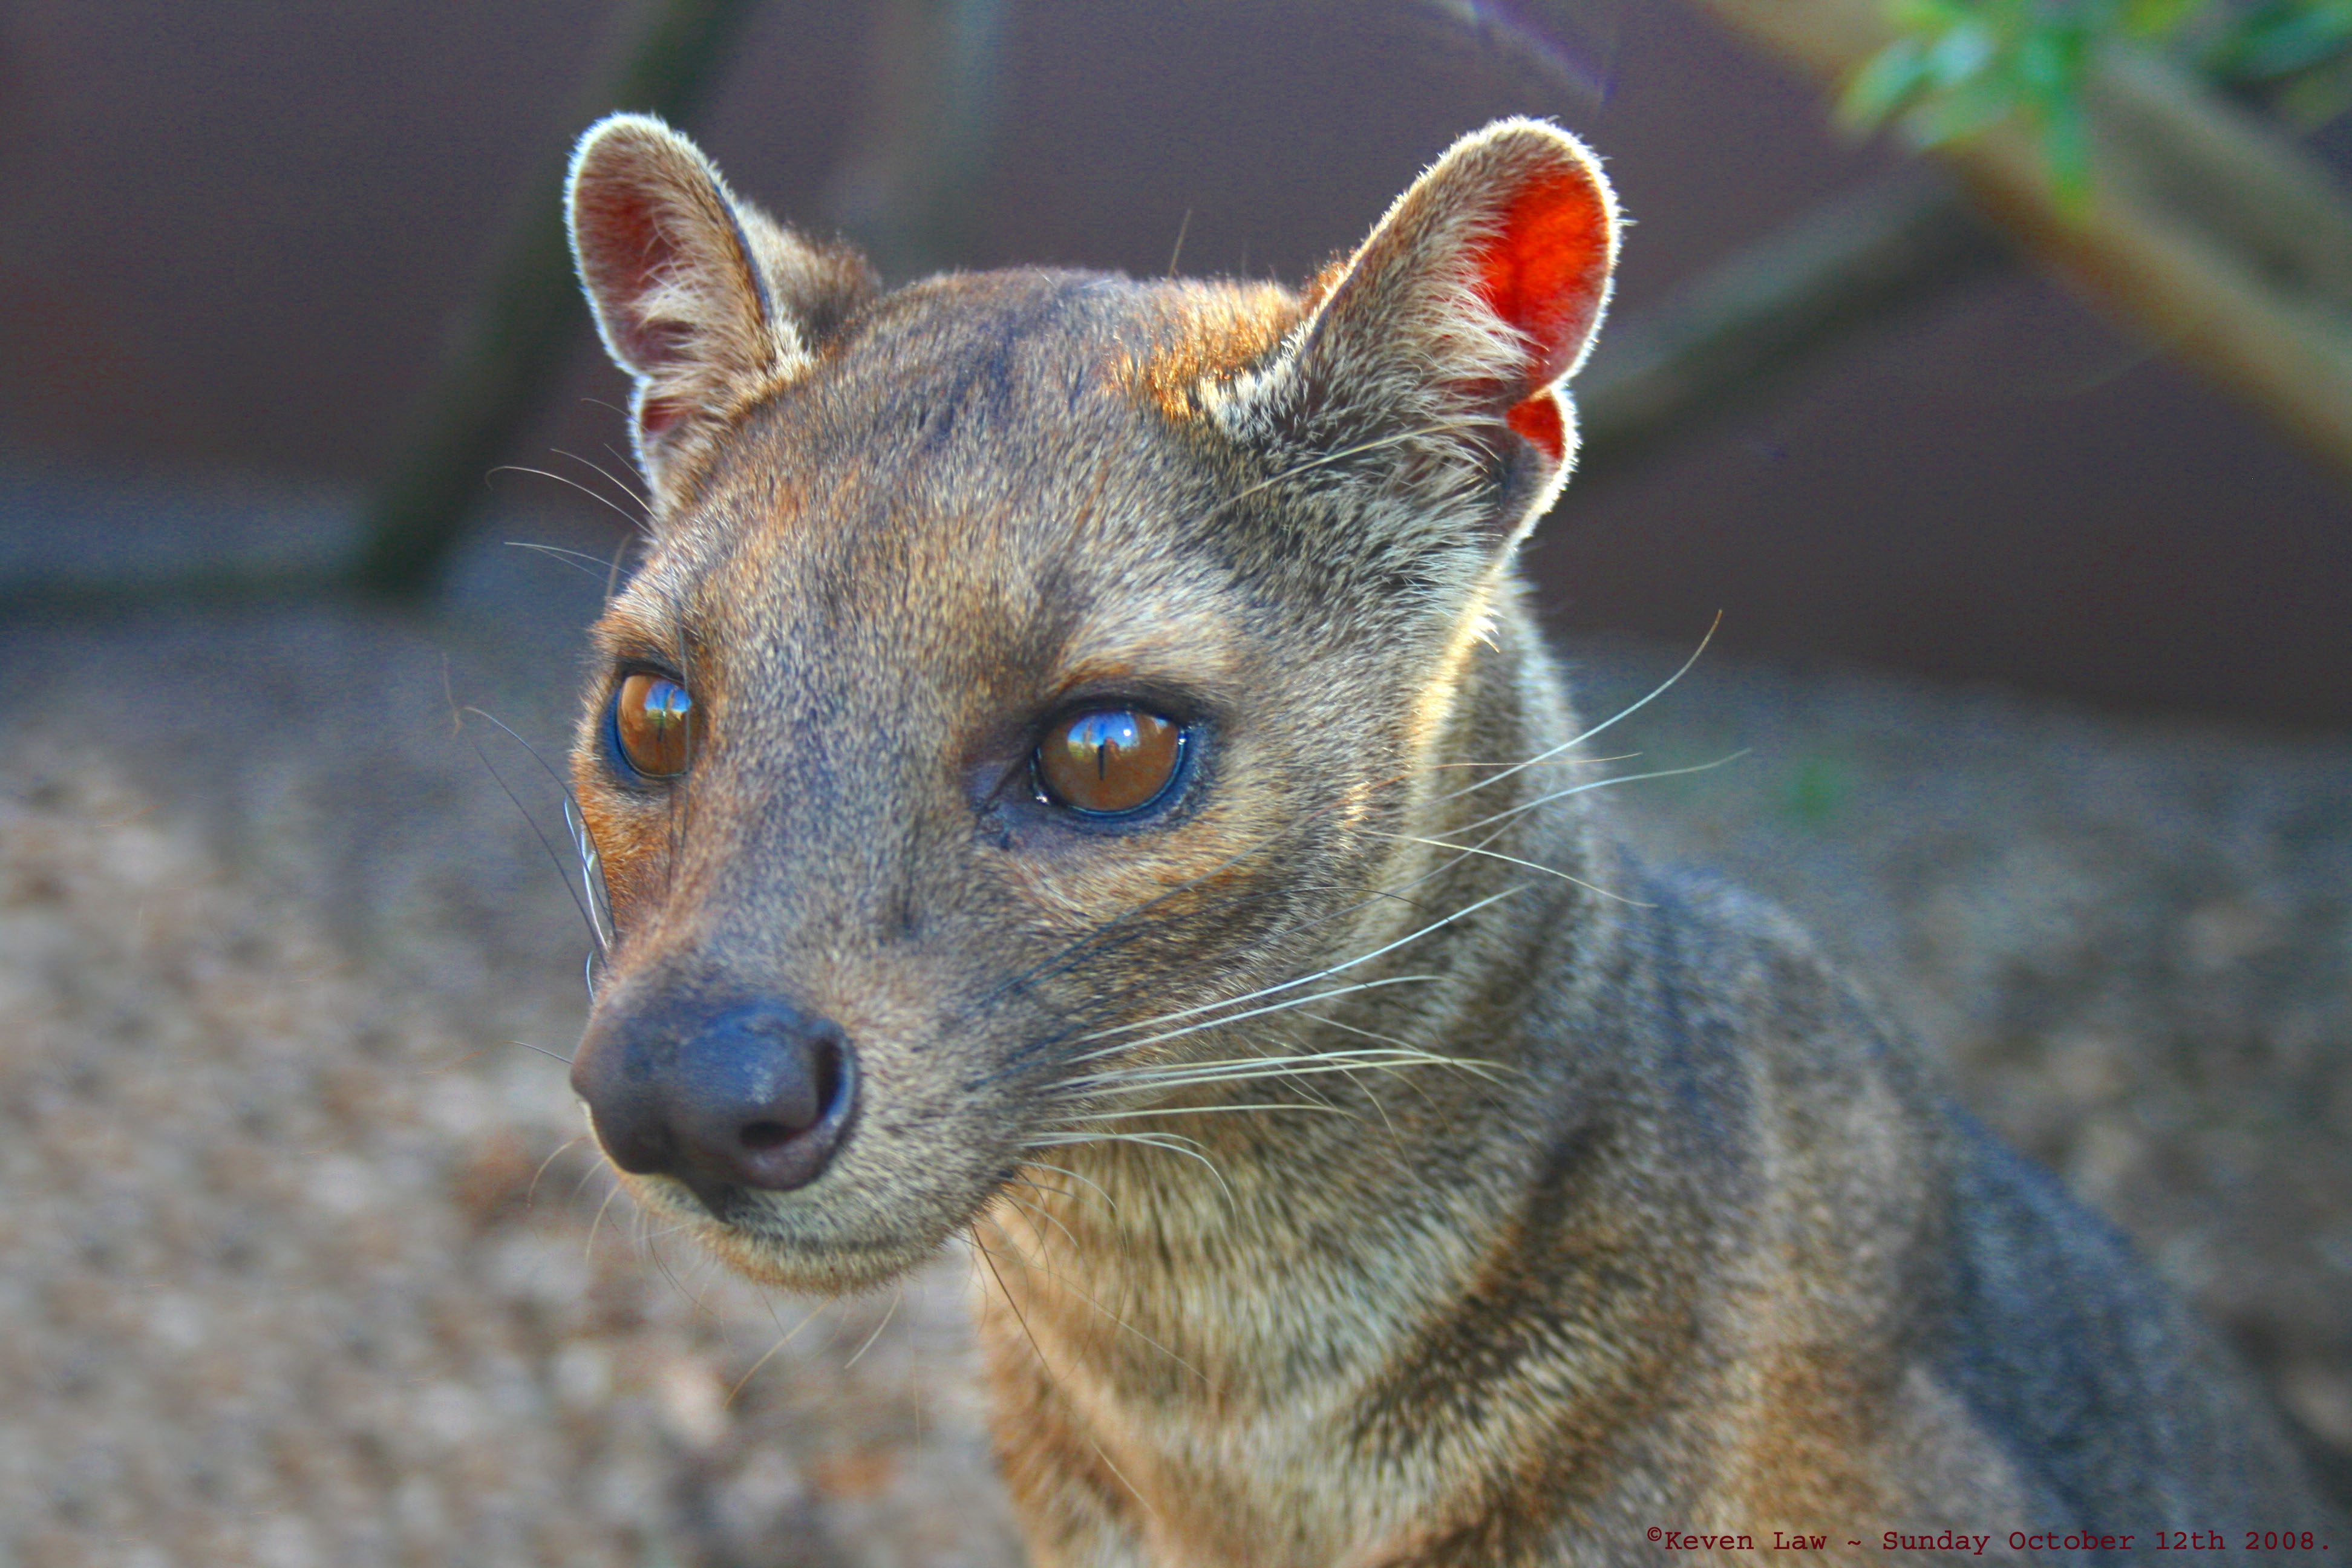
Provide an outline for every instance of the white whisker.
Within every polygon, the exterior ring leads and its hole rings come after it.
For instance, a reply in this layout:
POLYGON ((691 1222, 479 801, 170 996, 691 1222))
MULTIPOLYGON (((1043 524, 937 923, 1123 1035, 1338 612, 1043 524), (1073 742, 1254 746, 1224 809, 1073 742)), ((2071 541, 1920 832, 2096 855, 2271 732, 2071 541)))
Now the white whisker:
POLYGON ((1319 456, 1275 474, 1246 488, 1218 504, 1207 516, 1213 516, 1264 490, 1323 468, 1382 448, 1454 430, 1473 427, 1468 420, 1452 420, 1395 433, 1319 456))
POLYGON ((1231 1203, 1234 1194, 1215 1165, 1192 1140, 1174 1133, 1049 1131, 1034 1134, 1026 1142, 1025 1148, 1060 1147, 1105 1142, 1125 1142, 1165 1150, 1195 1160, 1207 1169, 1231 1203))
POLYGON ((832 1298, 822 1301, 790 1330, 786 1331, 761 1356, 750 1366, 730 1389, 725 1403, 730 1406, 753 1375, 814 1321, 835 1304, 839 1298, 832 1298))
POLYGON ((564 819, 572 839, 591 919, 592 932, 601 952, 608 952, 617 938, 611 916, 608 892, 603 872, 601 855, 576 805, 567 792, 562 803, 564 819))
MULTIPOLYGON (((1210 1381, 1205 1373, 1165 1344, 1135 1326, 1057 1269, 1050 1274, 1058 1288, 1076 1296, 1119 1330, 1132 1335, 1208 1384, 1210 1381)), ((984 1216, 1011 1242, 1017 1244, 1001 1222, 990 1216, 984 1216)))
MULTIPOLYGON (((1362 955, 1297 978, 1234 997, 1201 1004, 1150 1018, 1079 1037, 1078 1044, 1108 1038, 1119 1034, 1153 1028, 1172 1021, 1224 1007, 1234 1006, 1297 988, 1361 965, 1456 921, 1524 889, 1515 886, 1488 896, 1412 932, 1362 955)), ((1230 1022, 1252 1014, 1240 1014, 1221 1021, 1230 1022)))
POLYGON ((905 1289, 901 1286, 881 1321, 843 1366, 845 1372, 853 1367, 874 1344, 891 1321, 905 1295, 905 1289))
POLYGON ((549 448, 557 455, 582 463, 620 490, 639 507, 641 514, 649 516, 652 510, 650 499, 631 483, 587 457, 562 448, 549 448))
MULTIPOLYGON (((1054 1173, 1077 1182, 1093 1190, 1115 1217, 1118 1212, 1118 1205, 1100 1184, 1079 1173, 1064 1167, 1024 1157, 1024 1164, 1028 1167, 1054 1173)), ((1042 1190, 1049 1190, 1045 1184, 1033 1184, 1042 1190)))
POLYGON ((525 465, 507 464, 492 468, 489 472, 513 471, 542 477, 568 486, 611 510, 625 519, 634 530, 643 527, 642 518, 630 512, 609 497, 568 477, 551 471, 525 465))
MULTIPOLYGON (((1323 1026, 1379 1041, 1416 1056, 1430 1055, 1399 1037, 1388 1035, 1319 1015, 1302 1013, 1297 1016, 1323 1026)), ((1500 1064, 1468 1058, 1441 1057, 1437 1058, 1451 1065, 1457 1062, 1473 1063, 1479 1067, 1506 1070, 1500 1064)))
POLYGON ((1074 1123, 1091 1122, 1135 1118, 1192 1116, 1249 1111, 1306 1110, 1328 1113, 1349 1114, 1342 1108, 1328 1104, 1287 1102, 1259 1104, 1221 1104, 1194 1107, 1158 1107, 1065 1115, 1059 1120, 1074 1123))
POLYGON ((1042 1231, 1037 1228, 1037 1219, 1042 1218, 1061 1230, 1075 1252, 1080 1247, 1076 1238, 1065 1223, 1049 1212, 1015 1195, 1008 1190, 1001 1189, 995 1196, 1014 1205, 1029 1216, 1030 1228, 1037 1240, 1042 1254, 1045 1239, 1042 1231))
POLYGON ((1726 765, 1749 754, 1746 748, 1707 763, 1595 780, 1535 797, 1457 829, 1467 832, 1502 823, 1552 802, 1594 790, 1622 784, 1703 773, 1726 765))
POLYGON ((1643 709, 1677 683, 1701 658, 1722 622, 1719 611, 1706 633, 1679 668, 1643 697, 1571 738, 1513 766, 1438 798, 1438 803, 1488 787, 1530 766, 1537 765, 1585 742, 1643 709))
POLYGON ((1366 829, 1368 836, 1461 851, 1465 854, 1482 856, 1544 873, 1571 883, 1601 897, 1636 908, 1651 907, 1549 866, 1486 848, 1482 845, 1460 845, 1444 840, 1408 835, 1386 833, 1366 829))
POLYGON ((526 550, 544 554, 598 582, 605 578, 605 563, 600 558, 589 556, 583 552, 535 542, 509 540, 504 542, 508 547, 526 550))
POLYGON ((1396 1069, 1411 1066, 1439 1066, 1461 1068, 1491 1078, 1495 1064, 1466 1058, 1459 1058, 1405 1047, 1234 1058, 1197 1063, 1185 1062, 1083 1075, 1054 1086, 1055 1093, 1080 1092, 1098 1087, 1175 1088, 1191 1084, 1372 1069, 1396 1069))
MULTIPOLYGON (((1301 1005, 1360 992, 1401 984, 1431 982, 1444 978, 1433 973, 1390 977, 1290 998, 1255 1008, 1204 1020, 1137 1040, 1120 1042, 1072 1058, 1073 1063, 1091 1061, 1127 1051, 1137 1051, 1159 1044, 1256 1017, 1278 1013, 1301 1005)), ((1203 1009, 1194 1008, 1184 1011, 1193 1013, 1203 1009)), ((1307 979, 1322 978, 1321 973, 1307 979)))

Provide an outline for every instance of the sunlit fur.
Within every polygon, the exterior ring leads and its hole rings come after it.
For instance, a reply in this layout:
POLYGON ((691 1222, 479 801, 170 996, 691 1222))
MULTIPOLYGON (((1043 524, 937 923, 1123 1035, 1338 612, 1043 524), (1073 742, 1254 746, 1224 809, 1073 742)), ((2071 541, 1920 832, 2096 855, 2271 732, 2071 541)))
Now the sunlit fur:
POLYGON ((619 118, 583 142, 572 186, 575 246, 608 342, 640 379, 637 437, 656 493, 650 552, 600 622, 573 778, 612 916, 591 1037, 624 1038, 635 1012, 700 989, 777 995, 842 1026, 864 1075, 858 1120, 819 1180, 711 1214, 667 1177, 631 1178, 638 1200, 757 1279, 825 1289, 876 1284, 966 1235, 980 1271, 1002 1459, 1037 1563, 1281 1567, 1654 1562, 1647 1531, 2006 1531, 2087 1521, 2139 1531, 2315 1518, 2270 1428, 2113 1241, 1939 1107, 1870 1012, 1779 917, 1730 893, 1648 871, 1611 843, 1594 805, 1614 773, 1580 731, 1511 571, 1512 549, 1566 476, 1575 435, 1555 381, 1583 356, 1607 294, 1614 211, 1595 163, 1556 128, 1512 121, 1465 140, 1402 198, 1358 255, 1302 299, 1275 288, 1027 271, 941 278, 878 295, 859 266, 746 215, 692 149, 648 120, 619 118), (1167 808, 1106 828, 1037 801, 1026 767, 1043 725, 1094 699, 1190 725, 1196 767, 1167 808), (616 778, 602 718, 620 672, 650 665, 687 682, 704 718, 699 753, 675 784, 616 778), (1503 262, 1567 292, 1516 324, 1495 314, 1503 262), (1573 256, 1501 254, 1536 233, 1570 236, 1573 256))

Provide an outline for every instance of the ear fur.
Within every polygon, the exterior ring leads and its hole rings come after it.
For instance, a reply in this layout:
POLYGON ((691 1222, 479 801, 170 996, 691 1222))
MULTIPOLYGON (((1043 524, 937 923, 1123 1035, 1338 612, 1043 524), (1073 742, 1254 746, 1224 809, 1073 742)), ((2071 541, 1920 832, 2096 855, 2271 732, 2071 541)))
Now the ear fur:
POLYGON ((1498 549, 1517 541, 1556 496, 1576 447, 1572 415, 1557 384, 1583 363, 1608 300, 1619 231, 1612 194, 1594 158, 1570 135, 1546 122, 1515 118, 1463 137, 1402 195, 1271 358, 1232 380, 1201 387, 1201 403, 1239 440, 1266 449, 1278 472, 1306 467, 1318 488, 1344 481, 1395 504, 1365 509, 1368 526, 1402 536, 1381 543, 1457 548, 1474 541, 1498 549))
POLYGON ((574 154, 567 187, 567 208, 573 257, 603 339, 614 362, 635 378, 632 426, 637 458, 655 493, 656 519, 688 489, 728 422, 806 372, 824 336, 878 289, 871 267, 852 250, 814 246, 733 197, 709 160, 688 140, 650 116, 616 113, 586 132, 574 154))

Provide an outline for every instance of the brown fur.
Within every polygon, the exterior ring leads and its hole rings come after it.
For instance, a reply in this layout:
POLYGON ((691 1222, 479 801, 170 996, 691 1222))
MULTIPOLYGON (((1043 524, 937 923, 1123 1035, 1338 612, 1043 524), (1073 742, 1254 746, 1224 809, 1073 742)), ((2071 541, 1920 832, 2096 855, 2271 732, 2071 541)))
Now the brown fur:
POLYGON ((1040 1564, 1424 1565, 1653 1561, 1651 1529, 1719 1532, 1992 1532, 2087 1524, 2119 1531, 2316 1518, 2266 1421, 2119 1251, 1938 1105, 1864 1005, 1769 910, 1643 868, 1610 843, 1578 786, 1601 780, 1510 571, 1513 549, 1565 477, 1574 428, 1558 388, 1598 327, 1616 240, 1609 191, 1584 151, 1554 128, 1517 121, 1465 139, 1305 300, 1274 289, 1019 272, 932 279, 885 296, 853 257, 816 249, 733 201, 698 152, 654 121, 621 116, 583 141, 572 196, 583 273, 617 358, 639 375, 638 441, 657 495, 650 556, 607 613, 573 773, 617 929, 576 1075, 601 1124, 626 1074, 691 1073, 698 1038, 646 1045, 705 1002, 778 998, 845 1038, 856 1062, 856 1120, 814 1181, 704 1194, 658 1172, 629 1178, 640 1199, 759 1279, 829 1290, 879 1283, 962 1234, 980 1258, 1003 1463, 1040 1564), (1085 823, 1039 799, 1024 770, 1041 724, 1087 700, 1150 707, 1191 725, 1192 769, 1171 805, 1136 823, 1085 823), (617 679, 635 668, 689 686, 706 729, 688 775, 648 783, 617 771, 604 717, 617 679), (2130 1414, 2067 1429, 2035 1401, 2130 1414), (2107 1281, 2064 1298, 2035 1285, 2073 1269, 2107 1281))

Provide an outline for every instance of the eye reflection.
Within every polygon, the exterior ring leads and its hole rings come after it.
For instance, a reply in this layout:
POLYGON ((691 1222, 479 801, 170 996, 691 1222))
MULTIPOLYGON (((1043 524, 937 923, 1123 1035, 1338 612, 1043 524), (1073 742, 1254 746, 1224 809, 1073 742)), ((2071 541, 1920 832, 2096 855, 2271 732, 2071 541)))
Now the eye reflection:
POLYGON ((1081 712, 1058 722, 1041 742, 1034 760, 1039 787, 1054 802, 1090 815, 1118 815, 1139 810, 1160 797, 1172 782, 1181 752, 1181 727, 1160 715, 1134 708, 1106 708, 1081 712))
POLYGON ((682 684, 662 676, 641 672, 627 676, 615 690, 612 712, 614 733, 624 759, 637 773, 653 778, 676 777, 687 772, 700 743, 702 724, 691 695, 682 684))

